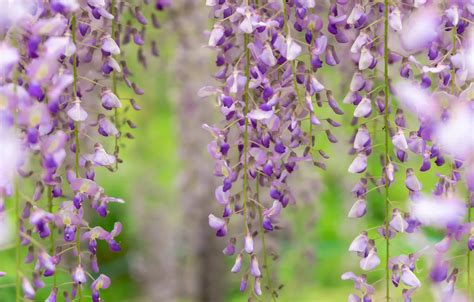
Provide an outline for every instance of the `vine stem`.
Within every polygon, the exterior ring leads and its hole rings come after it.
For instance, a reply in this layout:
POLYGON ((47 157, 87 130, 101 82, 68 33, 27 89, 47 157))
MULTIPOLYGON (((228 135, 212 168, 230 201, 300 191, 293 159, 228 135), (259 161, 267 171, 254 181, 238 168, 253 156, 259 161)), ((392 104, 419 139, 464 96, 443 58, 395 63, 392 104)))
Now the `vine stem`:
MULTIPOLYGON (((389 58, 388 35, 389 24, 388 20, 389 10, 389 0, 384 0, 384 78, 385 104, 384 113, 385 147, 385 166, 387 166, 389 162, 389 140, 390 136, 389 127, 389 96, 390 92, 389 87, 389 75, 388 70, 389 58)), ((389 225, 390 206, 389 199, 389 181, 386 171, 385 174, 385 238, 386 246, 385 244, 386 252, 385 267, 386 289, 386 301, 390 302, 390 272, 389 268, 390 252, 389 225)))
MULTIPOLYGON (((79 176, 79 160, 80 148, 79 135, 78 131, 79 123, 75 121, 74 125, 75 147, 75 172, 77 179, 79 176)), ((73 53, 73 88, 74 98, 78 97, 77 96, 77 82, 78 78, 77 63, 77 53, 73 53)), ((76 247, 78 255, 78 265, 81 265, 81 257, 80 253, 81 247, 81 231, 80 226, 77 229, 76 243, 76 247)), ((76 29, 77 19, 76 15, 73 15, 71 21, 71 26, 72 40, 75 45, 77 43, 76 34, 76 29)), ((81 302, 83 297, 82 288, 79 284, 77 293, 78 295, 78 301, 81 302)))
POLYGON ((15 251, 16 259, 16 300, 17 302, 21 300, 21 293, 20 289, 21 283, 21 246, 21 241, 20 234, 21 230, 20 209, 20 196, 18 186, 19 188, 19 182, 15 180, 15 216, 17 225, 16 226, 19 233, 16 237, 16 253, 15 251))
MULTIPOLYGON (((54 256, 55 250, 55 242, 54 229, 54 225, 51 221, 50 226, 51 230, 52 229, 50 237, 50 254, 54 256)), ((47 192, 48 208, 50 213, 53 213, 53 205, 52 188, 51 186, 47 186, 47 192)), ((53 276, 53 287, 57 287, 57 277, 56 272, 53 276)))
POLYGON ((249 142, 248 131, 248 124, 249 124, 247 115, 249 111, 249 93, 250 71, 250 52, 248 48, 249 38, 249 34, 244 34, 245 53, 246 63, 245 70, 246 82, 245 87, 245 91, 243 96, 245 104, 244 113, 245 118, 244 133, 244 150, 243 148, 244 156, 244 171, 243 180, 244 178, 243 191, 244 199, 243 210, 244 220, 246 232, 249 233, 249 227, 247 221, 247 214, 248 192, 248 146, 249 142))
MULTIPOLYGON (((267 282, 270 293, 272 300, 272 301, 276 301, 276 299, 274 295, 274 291, 270 271, 267 254, 266 249, 267 251, 266 244, 265 235, 265 231, 263 227, 263 218, 262 209, 261 207, 257 207, 258 211, 260 227, 261 227, 261 239, 262 247, 263 263, 266 275, 267 275, 267 282)), ((257 201, 259 201, 260 191, 260 176, 261 175, 257 174, 256 181, 256 195, 257 201)))

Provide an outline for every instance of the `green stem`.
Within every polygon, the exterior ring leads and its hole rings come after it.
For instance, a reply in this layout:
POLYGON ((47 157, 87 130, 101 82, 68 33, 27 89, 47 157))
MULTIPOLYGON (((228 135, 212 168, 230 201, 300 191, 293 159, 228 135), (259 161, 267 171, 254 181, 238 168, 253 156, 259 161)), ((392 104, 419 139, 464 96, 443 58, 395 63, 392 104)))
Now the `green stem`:
MULTIPOLYGON (((266 244, 265 235, 265 230, 263 227, 263 219, 262 208, 259 206, 257 206, 259 218, 259 222, 261 227, 261 241, 262 245, 263 263, 266 275, 267 275, 267 282, 271 297, 273 301, 276 301, 272 282, 272 278, 270 273, 270 269, 268 261, 266 244)), ((260 192, 260 183, 259 185, 260 176, 261 175, 257 174, 256 181, 256 191, 257 197, 256 195, 257 202, 260 202, 259 198, 260 192)))
MULTIPOLYGON (((50 255, 54 255, 55 251, 55 240, 54 225, 51 221, 50 226, 51 230, 50 241, 50 255)), ((47 192, 48 208, 50 213, 53 213, 53 205, 52 188, 51 186, 47 186, 47 192)), ((56 272, 53 276, 53 287, 56 287, 57 283, 57 277, 56 272)))
POLYGON ((249 124, 247 115, 249 111, 249 94, 250 72, 250 52, 248 48, 249 40, 249 34, 244 34, 245 59, 246 59, 245 73, 246 79, 245 91, 243 96, 245 104, 244 113, 245 118, 244 135, 244 150, 243 148, 244 156, 244 176, 243 192, 244 198, 243 211, 245 227, 248 234, 249 230, 247 219, 247 214, 248 192, 248 146, 249 142, 248 131, 248 124, 249 124))
MULTIPOLYGON (((390 92, 389 87, 389 75, 388 70, 389 58, 388 35, 389 24, 388 22, 389 0, 384 0, 384 79, 385 101, 384 115, 385 145, 385 166, 388 165, 390 160, 389 155, 389 141, 390 137, 389 124, 389 96, 390 92)), ((385 174, 385 230, 386 252, 385 267, 386 289, 386 301, 390 302, 390 272, 389 268, 390 252, 389 227, 390 204, 389 203, 389 181, 386 171, 385 174)))
MULTIPOLYGON (((80 175, 79 172, 79 160, 80 148, 79 135, 78 131, 79 123, 75 121, 74 125, 75 147, 75 172, 77 179, 80 175)), ((74 79, 73 84, 73 88, 74 98, 78 97, 77 96, 77 81, 78 77, 77 64, 77 53, 73 53, 73 77, 74 79)), ((81 237, 80 225, 77 229, 76 245, 78 256, 78 265, 81 265, 81 254, 80 256, 81 245, 80 241, 81 237)), ((76 25, 77 21, 76 14, 72 16, 71 24, 72 40, 75 45, 77 45, 76 34, 76 25)), ((77 292, 78 297, 78 301, 81 302, 83 297, 82 288, 79 284, 77 292)))
POLYGON ((17 180, 15 183, 15 212, 16 226, 18 233, 16 237, 16 294, 16 301, 19 302, 21 299, 21 289, 20 291, 21 285, 21 235, 20 237, 21 229, 20 206, 20 202, 19 183, 17 180))

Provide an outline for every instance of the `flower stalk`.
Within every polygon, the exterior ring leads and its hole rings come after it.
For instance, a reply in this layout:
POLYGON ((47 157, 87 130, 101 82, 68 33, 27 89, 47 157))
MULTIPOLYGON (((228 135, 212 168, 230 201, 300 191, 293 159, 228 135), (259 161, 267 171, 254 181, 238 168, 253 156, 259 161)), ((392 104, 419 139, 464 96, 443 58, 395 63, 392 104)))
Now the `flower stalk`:
MULTIPOLYGON (((270 265, 268 261, 267 250, 265 235, 265 230, 263 226, 263 219, 262 208, 259 206, 257 206, 258 213, 259 217, 260 228, 261 234, 262 254, 263 260, 263 264, 267 278, 267 284, 270 294, 272 301, 276 301, 276 299, 274 293, 272 278, 271 274, 270 273, 270 265)), ((257 202, 260 202, 260 175, 257 174, 256 181, 256 196, 257 202)))
MULTIPOLYGON (((80 178, 79 167, 80 146, 79 135, 79 122, 75 120, 74 125, 75 149, 75 174, 76 178, 80 178)), ((77 98, 77 83, 78 79, 77 62, 77 52, 75 52, 72 57, 73 67, 73 99, 77 98)), ((78 266, 81 267, 81 229, 79 224, 76 233, 76 245, 78 266)), ((77 18, 75 14, 72 17, 71 22, 72 40, 75 45, 77 45, 76 30, 77 18)), ((79 284, 77 291, 78 298, 78 302, 81 302, 83 298, 82 285, 79 284)))
MULTIPOLYGON (((387 167, 390 161, 389 152, 390 131, 389 126, 389 96, 390 92, 389 81, 389 70, 388 72, 389 58, 388 36, 389 28, 389 0, 384 0, 384 105, 385 103, 384 113, 385 146, 384 152, 385 162, 385 167, 387 167)), ((389 190, 390 182, 388 178, 388 173, 385 173, 385 184, 384 188, 385 194, 385 245, 386 252, 385 267, 386 289, 386 301, 390 302, 390 271, 389 266, 390 256, 389 221, 390 213, 389 190)))
POLYGON ((243 182, 243 196, 244 200, 243 207, 243 212, 245 228, 247 235, 249 232, 249 228, 247 220, 248 202, 248 182, 249 184, 248 175, 248 155, 249 135, 248 130, 249 122, 248 118, 249 108, 249 95, 250 73, 250 52, 248 47, 249 39, 249 35, 245 33, 244 37, 245 57, 246 62, 245 69, 245 76, 246 78, 244 94, 243 96, 245 105, 244 112, 245 123, 244 126, 244 146, 243 151, 244 155, 243 182))

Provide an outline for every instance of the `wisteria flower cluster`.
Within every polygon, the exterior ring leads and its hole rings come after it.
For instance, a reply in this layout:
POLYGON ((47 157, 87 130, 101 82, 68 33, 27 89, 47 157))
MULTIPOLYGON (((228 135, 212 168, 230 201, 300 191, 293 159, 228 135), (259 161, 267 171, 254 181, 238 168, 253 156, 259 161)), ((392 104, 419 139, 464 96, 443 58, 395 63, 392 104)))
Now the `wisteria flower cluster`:
POLYGON ((208 46, 217 52, 216 63, 218 70, 214 76, 222 85, 205 87, 200 90, 201 97, 212 96, 216 98, 218 108, 223 117, 223 123, 215 126, 203 125, 215 139, 208 145, 208 151, 215 160, 214 174, 222 179, 222 184, 215 191, 216 200, 224 208, 221 215, 209 214, 209 224, 216 232, 217 237, 231 235, 223 254, 236 257, 231 272, 241 274, 240 290, 245 292, 250 278, 253 282, 252 295, 261 296, 262 266, 265 270, 267 282, 266 287, 274 300, 278 295, 278 288, 273 287, 264 234, 279 229, 278 220, 282 210, 295 201, 287 181, 301 162, 311 162, 324 170, 327 156, 323 150, 315 151, 315 131, 322 131, 330 142, 338 142, 331 129, 341 125, 326 114, 317 114, 313 102, 320 108, 326 103, 335 115, 343 114, 331 92, 318 80, 317 73, 324 63, 330 66, 336 66, 339 60, 327 34, 323 32, 323 20, 316 12, 315 1, 282 3, 277 1, 265 3, 242 1, 206 1, 211 8, 215 23, 209 35, 208 46), (260 262, 254 240, 258 234, 261 238, 261 257, 260 262), (242 220, 241 228, 229 230, 231 220, 242 220), (305 51, 311 60, 302 59, 305 51), (327 97, 323 102, 321 95, 327 97))
MULTIPOLYGON (((140 109, 134 99, 120 98, 117 85, 122 81, 138 96, 144 91, 130 79, 131 72, 123 55, 124 46, 132 41, 138 48, 138 60, 145 65, 145 27, 150 21, 156 28, 160 25, 155 14, 151 14, 151 22, 142 12, 145 4, 114 0, 52 0, 48 1, 22 0, 17 1, 1 1, 0 32, 2 39, 0 45, 0 220, 5 221, 7 207, 13 209, 16 218, 16 301, 35 299, 36 293, 43 288, 49 292, 48 302, 57 301, 58 294, 64 296, 65 301, 84 301, 86 287, 93 301, 101 301, 100 291, 110 286, 112 280, 100 272, 97 257, 98 241, 104 241, 113 252, 120 251, 119 236, 123 226, 117 221, 111 231, 98 226, 90 225, 89 220, 94 213, 100 217, 106 217, 112 204, 123 203, 122 199, 108 196, 96 179, 96 169, 102 167, 116 172, 121 161, 119 153, 122 139, 134 137, 126 130, 136 126, 123 113, 130 108, 140 109), (69 276, 71 282, 58 284, 58 274, 69 276), (30 195, 29 187, 35 187, 30 195)), ((156 9, 162 10, 171 5, 169 1, 156 0, 156 9)), ((151 42, 151 53, 157 54, 156 42, 151 42)))
POLYGON ((213 96, 224 121, 215 126, 203 125, 214 137, 207 150, 215 160, 214 174, 222 180, 222 185, 216 189, 216 201, 223 206, 222 214, 209 214, 209 224, 219 236, 230 236, 223 254, 236 257, 231 272, 241 274, 241 291, 246 291, 250 276, 253 280, 253 296, 261 296, 262 266, 268 282, 266 287, 272 299, 278 298, 278 289, 272 286, 264 234, 279 229, 278 220, 283 209, 295 201, 286 181, 301 162, 312 162, 318 167, 327 168, 322 159, 329 157, 323 150, 316 153, 315 131, 325 131, 330 142, 338 142, 330 129, 342 124, 324 115, 323 104, 327 104, 335 115, 348 115, 354 128, 349 154, 354 158, 347 171, 361 177, 352 190, 354 201, 347 217, 362 219, 370 209, 367 201, 378 192, 382 194, 385 219, 378 226, 362 231, 349 246, 349 251, 358 256, 361 273, 345 272, 341 279, 354 281, 355 292, 348 296, 350 302, 383 300, 392 301, 397 289, 406 302, 413 300, 424 279, 430 279, 439 301, 470 301, 470 292, 455 288, 456 282, 464 273, 468 285, 472 285, 470 261, 474 243, 474 225, 471 221, 471 209, 474 205, 474 134, 473 123, 474 33, 472 26, 474 7, 470 1, 331 1, 327 6, 311 1, 229 1, 209 0, 205 3, 211 8, 214 25, 209 34, 208 46, 216 51, 217 72, 214 76, 221 85, 204 87, 199 91, 202 97, 213 96), (390 247, 394 237, 418 236, 428 229, 436 229, 445 238, 409 254, 394 254, 390 247), (347 92, 337 102, 331 91, 317 79, 324 66, 347 73, 347 92), (400 183, 405 186, 408 202, 391 199, 390 189, 400 183), (384 293, 378 293, 378 281, 372 282, 369 272, 378 269, 384 270, 384 293), (453 250, 463 251, 468 265, 462 268, 450 255, 453 250), (431 265, 428 275, 420 276, 416 269, 418 260, 423 259, 431 265), (439 181, 434 188, 427 187, 419 180, 422 174, 439 181), (260 265, 254 242, 256 235, 261 237, 261 258, 260 265))

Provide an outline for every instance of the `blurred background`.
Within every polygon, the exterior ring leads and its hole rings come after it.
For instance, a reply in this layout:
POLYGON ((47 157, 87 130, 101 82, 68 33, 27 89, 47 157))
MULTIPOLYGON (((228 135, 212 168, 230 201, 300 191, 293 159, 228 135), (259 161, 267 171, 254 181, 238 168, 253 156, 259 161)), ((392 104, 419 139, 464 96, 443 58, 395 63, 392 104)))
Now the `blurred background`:
MULTIPOLYGON (((213 84, 214 54, 203 46, 208 42, 205 32, 210 26, 207 11, 202 1, 180 0, 174 2, 171 10, 160 14, 162 28, 153 32, 159 42, 160 58, 148 60, 149 67, 145 70, 137 65, 133 49, 128 51, 129 61, 135 71, 133 78, 145 91, 145 95, 137 100, 143 110, 127 113, 139 128, 133 132, 134 140, 126 142, 122 150, 123 163, 117 174, 102 170, 96 178, 110 196, 124 198, 126 205, 112 205, 110 215, 105 219, 96 217, 93 222, 111 230, 115 221, 122 221, 124 232, 118 237, 124 251, 117 253, 109 253, 106 246, 100 245, 98 254, 102 272, 112 277, 112 286, 103 292, 103 300, 114 302, 194 301, 199 302, 247 301, 248 296, 238 292, 240 277, 229 272, 234 260, 221 254, 227 239, 215 238, 214 233, 208 226, 207 217, 216 204, 214 196, 216 181, 213 175, 213 165, 206 147, 211 138, 201 127, 202 123, 214 124, 220 118, 212 100, 198 99, 197 92, 201 86, 213 84)), ((281 230, 268 234, 269 250, 279 258, 271 262, 270 269, 276 284, 282 286, 279 302, 345 301, 354 284, 341 281, 340 276, 347 271, 360 272, 358 258, 346 251, 350 243, 363 229, 379 226, 383 221, 383 199, 375 190, 368 197, 368 218, 359 221, 349 220, 346 216, 354 200, 349 191, 359 178, 346 172, 352 157, 347 155, 348 141, 353 132, 351 127, 339 128, 335 133, 339 143, 330 144, 323 132, 316 134, 317 148, 333 155, 327 162, 327 172, 308 164, 301 168, 292 178, 297 202, 282 213, 281 230)), ((395 254, 409 254, 441 239, 443 235, 434 232, 402 238, 392 245, 395 254)), ((348 80, 323 68, 319 80, 332 90, 339 101, 345 96, 340 93, 347 90, 348 80)), ((7 243, 0 252, 0 267, 12 271, 14 256, 7 243)), ((0 301, 13 301, 14 288, 8 286, 14 279, 4 278, 0 284, 0 301)), ((400 180, 391 191, 391 198, 402 206, 408 194, 400 180)), ((415 297, 414 301, 433 302, 428 283, 415 297)), ((370 282, 381 280, 383 272, 380 268, 369 276, 370 282)), ((379 161, 370 162, 372 175, 380 175, 379 161)), ((426 191, 433 186, 435 180, 420 177, 426 191)), ((350 124, 350 113, 344 117, 346 126, 350 124)), ((417 270, 427 270, 425 263, 421 262, 417 270)), ((352 112, 353 108, 343 104, 344 111, 352 112)), ((128 90, 123 89, 119 94, 125 98, 128 90)), ((384 257, 384 249, 379 249, 380 258, 384 257)), ((374 144, 383 138, 380 132, 374 144)), ((377 295, 375 301, 381 301, 383 296, 377 295)), ((402 301, 399 295, 393 301, 402 301)))

